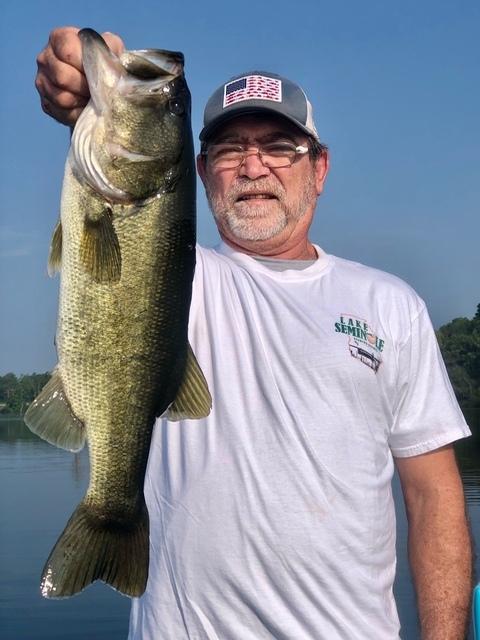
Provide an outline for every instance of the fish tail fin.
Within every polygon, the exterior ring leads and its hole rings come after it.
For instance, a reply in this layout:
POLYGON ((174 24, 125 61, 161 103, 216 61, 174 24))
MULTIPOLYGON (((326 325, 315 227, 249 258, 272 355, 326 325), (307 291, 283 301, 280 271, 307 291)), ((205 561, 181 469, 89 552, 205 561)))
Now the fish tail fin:
POLYGON ((101 580, 123 594, 132 597, 139 597, 145 591, 148 575, 149 553, 149 527, 148 510, 144 502, 139 518, 128 523, 102 519, 94 515, 84 498, 72 515, 51 553, 43 570, 41 582, 42 595, 47 598, 66 598, 75 595, 97 580, 101 580))

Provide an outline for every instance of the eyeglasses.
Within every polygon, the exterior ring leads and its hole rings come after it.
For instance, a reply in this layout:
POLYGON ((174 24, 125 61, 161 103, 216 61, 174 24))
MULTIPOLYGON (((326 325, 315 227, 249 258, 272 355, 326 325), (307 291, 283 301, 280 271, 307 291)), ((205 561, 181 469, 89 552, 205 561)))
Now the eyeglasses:
POLYGON ((231 169, 239 167, 247 156, 252 155, 257 155, 264 166, 270 168, 282 168, 291 166, 297 161, 298 157, 303 155, 309 152, 309 147, 303 146, 296 146, 292 143, 286 142, 272 142, 260 146, 254 151, 240 144, 222 143, 211 145, 201 154, 208 159, 211 166, 221 169, 231 169))

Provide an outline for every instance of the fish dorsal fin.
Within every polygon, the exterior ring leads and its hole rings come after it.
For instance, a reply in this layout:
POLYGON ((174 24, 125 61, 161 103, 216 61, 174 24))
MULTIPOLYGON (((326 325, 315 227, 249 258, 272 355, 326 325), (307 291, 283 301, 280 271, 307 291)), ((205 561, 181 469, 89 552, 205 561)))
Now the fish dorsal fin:
POLYGON ((212 399, 209 391, 207 382, 190 346, 188 344, 187 365, 185 375, 175 399, 163 415, 163 417, 169 420, 175 421, 183 419, 197 419, 206 417, 210 412, 212 404, 212 399))
POLYGON ((67 399, 59 373, 55 368, 50 380, 45 386, 35 400, 31 403, 24 416, 24 420, 30 430, 46 441, 60 448, 75 452, 80 451, 84 446, 86 438, 84 425, 74 414, 67 399))
POLYGON ((62 228, 61 221, 59 220, 54 230, 51 241, 50 246, 48 260, 48 266, 47 271, 49 276, 53 276, 60 271, 61 265, 62 243, 62 228))
POLYGON ((80 260, 96 283, 104 283, 119 282, 121 274, 121 254, 119 242, 111 218, 111 209, 106 205, 99 217, 85 217, 80 247, 80 260))

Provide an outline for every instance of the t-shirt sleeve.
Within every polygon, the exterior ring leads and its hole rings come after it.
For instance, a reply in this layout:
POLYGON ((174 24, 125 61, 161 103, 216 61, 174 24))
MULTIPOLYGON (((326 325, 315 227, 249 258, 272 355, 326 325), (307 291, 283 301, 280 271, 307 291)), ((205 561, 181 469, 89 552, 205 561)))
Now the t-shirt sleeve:
POLYGON ((393 455, 397 457, 409 457, 428 452, 471 434, 454 394, 427 310, 423 309, 411 324, 411 335, 401 350, 398 358, 399 376, 397 402, 394 408, 394 418, 389 440, 389 444, 393 455))

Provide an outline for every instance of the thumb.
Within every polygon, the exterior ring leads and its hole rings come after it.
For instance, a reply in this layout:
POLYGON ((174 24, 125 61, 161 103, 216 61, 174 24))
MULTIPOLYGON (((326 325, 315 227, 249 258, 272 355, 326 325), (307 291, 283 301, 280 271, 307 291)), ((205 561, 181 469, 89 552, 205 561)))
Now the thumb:
POLYGON ((106 32, 101 35, 110 49, 117 57, 121 55, 125 48, 124 44, 121 38, 115 34, 108 32, 106 32))

